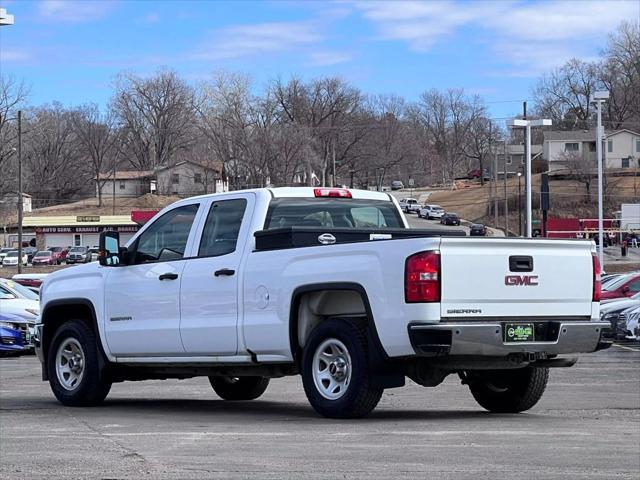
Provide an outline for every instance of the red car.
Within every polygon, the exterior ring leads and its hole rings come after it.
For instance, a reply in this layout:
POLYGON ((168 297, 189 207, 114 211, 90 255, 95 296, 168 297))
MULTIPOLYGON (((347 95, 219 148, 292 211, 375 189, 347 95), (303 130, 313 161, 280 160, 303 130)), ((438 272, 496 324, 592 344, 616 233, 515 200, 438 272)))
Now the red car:
POLYGON ((631 297, 640 291, 640 272, 635 272, 621 276, 610 283, 604 286, 601 295, 601 300, 605 300, 618 298, 631 297))
POLYGON ((32 266, 53 265, 57 264, 57 256, 52 251, 48 250, 39 251, 33 256, 32 261, 32 266))
POLYGON ((55 264, 60 264, 65 261, 67 256, 68 250, 62 247, 51 247, 47 250, 52 252, 54 258, 55 264))

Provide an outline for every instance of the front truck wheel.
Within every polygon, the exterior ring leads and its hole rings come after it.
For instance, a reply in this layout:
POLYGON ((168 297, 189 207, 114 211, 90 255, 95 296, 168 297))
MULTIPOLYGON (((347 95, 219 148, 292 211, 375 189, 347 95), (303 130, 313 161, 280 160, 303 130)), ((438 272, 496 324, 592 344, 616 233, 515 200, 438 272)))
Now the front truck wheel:
POLYGON ((544 393, 548 379, 548 368, 530 367, 517 369, 474 372, 467 373, 469 386, 473 396, 480 406, 489 411, 499 413, 516 413, 528 410, 538 402, 544 393))
POLYGON ((218 396, 225 400, 235 401, 246 400, 253 400, 261 396, 267 389, 269 382, 269 378, 258 376, 237 377, 219 376, 210 376, 209 380, 212 387, 218 396))
POLYGON ((101 403, 110 391, 111 381, 101 372, 99 359, 100 353, 95 332, 83 320, 72 320, 64 323, 57 330, 48 351, 47 364, 50 387, 58 400, 63 404, 69 406, 92 406, 101 403))
POLYGON ((311 333, 304 348, 302 362, 302 377, 305 393, 312 407, 321 415, 331 418, 355 418, 364 417, 377 406, 384 389, 373 386, 368 360, 367 329, 352 319, 330 319, 319 324, 311 333))

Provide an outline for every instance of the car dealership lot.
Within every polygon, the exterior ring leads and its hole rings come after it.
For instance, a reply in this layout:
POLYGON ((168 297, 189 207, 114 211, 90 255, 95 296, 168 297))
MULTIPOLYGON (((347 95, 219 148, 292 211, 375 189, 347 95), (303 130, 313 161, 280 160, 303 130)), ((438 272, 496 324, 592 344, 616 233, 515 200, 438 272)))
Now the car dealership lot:
POLYGON ((610 349, 582 357, 572 369, 553 369, 547 393, 530 412, 517 415, 500 415, 484 413, 456 377, 450 376, 440 388, 428 389, 410 383, 404 388, 387 390, 377 410, 364 420, 329 420, 318 417, 306 401, 299 377, 273 380, 265 395, 257 401, 230 403, 217 399, 206 378, 115 384, 103 406, 92 408, 71 408, 60 405, 40 378, 39 364, 34 356, 0 359, 0 478, 247 478, 423 478, 636 478, 640 467, 640 348, 636 346, 615 346, 610 349))

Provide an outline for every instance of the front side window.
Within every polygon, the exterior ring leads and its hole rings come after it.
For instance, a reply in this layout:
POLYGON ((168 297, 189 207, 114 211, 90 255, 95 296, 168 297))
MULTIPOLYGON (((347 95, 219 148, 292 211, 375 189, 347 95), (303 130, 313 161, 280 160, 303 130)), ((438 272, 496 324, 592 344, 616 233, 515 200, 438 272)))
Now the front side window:
POLYGON ((239 233, 247 204, 246 199, 233 199, 214 202, 211 207, 205 225, 200 244, 198 256, 219 256, 233 253, 236 249, 239 233))
POLYGON ((197 203, 176 208, 166 213, 159 218, 142 233, 136 242, 134 263, 137 264, 160 261, 167 261, 178 260, 184 257, 187 242, 192 225, 199 206, 197 203))
POLYGON ((577 143, 565 143, 565 152, 578 152, 579 150, 579 144, 577 143))

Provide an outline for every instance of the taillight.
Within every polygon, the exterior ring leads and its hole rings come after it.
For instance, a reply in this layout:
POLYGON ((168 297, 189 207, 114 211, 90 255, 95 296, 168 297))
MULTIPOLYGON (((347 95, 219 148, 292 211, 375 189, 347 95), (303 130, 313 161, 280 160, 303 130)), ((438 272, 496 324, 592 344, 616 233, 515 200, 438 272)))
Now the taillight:
POLYGON ((601 298, 601 267, 599 259, 597 254, 593 252, 592 256, 593 272, 593 283, 592 302, 599 302, 601 298))
POLYGON ((345 198, 352 198, 351 192, 349 190, 340 188, 315 188, 314 193, 315 197, 324 197, 345 198))
POLYGON ((419 303, 440 302, 440 253, 437 251, 427 251, 415 254, 411 256, 406 260, 405 269, 405 301, 408 303, 419 303))

